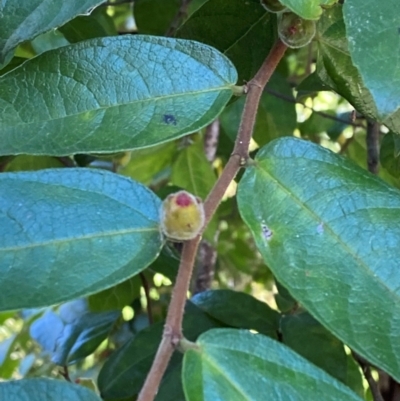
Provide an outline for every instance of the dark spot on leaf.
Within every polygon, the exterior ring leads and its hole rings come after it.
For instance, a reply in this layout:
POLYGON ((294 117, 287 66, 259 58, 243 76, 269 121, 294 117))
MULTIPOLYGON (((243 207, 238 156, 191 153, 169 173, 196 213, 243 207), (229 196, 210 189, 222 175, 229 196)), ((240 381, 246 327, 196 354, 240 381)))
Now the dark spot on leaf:
POLYGON ((273 234, 273 232, 269 229, 267 225, 263 224, 261 225, 262 233, 263 237, 268 241, 272 238, 273 234))
POLYGON ((173 124, 171 125, 176 125, 177 123, 177 122, 174 116, 173 115, 165 114, 163 117, 163 119, 164 123, 169 125, 173 124))

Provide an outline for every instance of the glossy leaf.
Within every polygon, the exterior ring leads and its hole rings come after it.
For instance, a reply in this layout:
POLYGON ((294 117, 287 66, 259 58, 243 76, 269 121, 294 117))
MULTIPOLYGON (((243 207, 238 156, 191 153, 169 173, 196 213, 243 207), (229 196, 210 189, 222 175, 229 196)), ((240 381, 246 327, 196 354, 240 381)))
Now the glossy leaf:
POLYGON ((71 168, 46 170, 28 173, 4 173, 0 175, 0 228, 0 270, 2 279, 0 283, 0 310, 49 305, 99 291, 125 280, 147 267, 158 254, 163 243, 159 231, 159 214, 160 200, 144 186, 121 176, 103 171, 71 168), (18 291, 14 290, 18 282, 18 291))
POLYGON ((238 202, 241 215, 251 230, 258 247, 266 262, 278 279, 302 305, 333 333, 358 353, 396 378, 400 378, 398 367, 400 360, 400 313, 399 290, 400 276, 398 272, 400 225, 400 192, 342 157, 312 143, 292 138, 285 138, 270 143, 259 152, 253 166, 248 168, 239 185, 238 202))
POLYGON ((400 111, 395 112, 383 118, 379 114, 373 98, 370 92, 363 82, 361 76, 352 61, 349 51, 345 25, 343 19, 341 6, 338 5, 324 12, 317 26, 318 30, 316 37, 319 50, 319 56, 316 67, 317 74, 320 80, 325 84, 349 101, 355 109, 367 117, 381 122, 388 126, 395 133, 400 133, 400 111))
POLYGON ((346 378, 347 358, 343 344, 310 315, 306 312, 283 315, 280 322, 282 336, 281 341, 296 352, 340 381, 346 384, 346 378))
POLYGON ((33 39, 40 34, 48 31, 62 25, 77 15, 86 13, 89 9, 101 3, 101 0, 71 0, 66 2, 60 1, 49 2, 45 0, 10 0, 0 3, 0 25, 2 28, 0 31, 0 64, 4 62, 7 54, 22 42, 33 39))
POLYGON ((180 40, 137 35, 129 37, 113 37, 89 40, 47 52, 28 61, 20 67, 0 77, 0 123, 2 127, 2 145, 0 154, 15 154, 22 153, 56 155, 65 155, 79 153, 107 153, 145 147, 174 139, 198 130, 215 119, 230 98, 236 79, 236 72, 229 60, 215 50, 203 44, 180 40), (36 101, 27 103, 23 100, 33 97, 36 101))
POLYGON ((216 176, 210 163, 207 159, 205 155, 202 141, 197 141, 196 143, 183 149, 179 154, 172 166, 171 179, 172 184, 178 186, 203 199, 208 195, 216 180, 216 176))
POLYGON ((228 326, 239 328, 256 330, 258 332, 269 336, 276 339, 279 328, 279 313, 269 307, 266 303, 262 302, 247 294, 230 290, 211 290, 197 294, 192 298, 192 302, 204 312, 212 317, 228 326))
POLYGON ((242 401, 259 401, 265 399, 267 394, 273 394, 273 399, 277 401, 319 399, 329 401, 362 401, 359 397, 348 388, 280 343, 259 334, 253 334, 248 331, 229 329, 213 329, 200 336, 196 343, 197 347, 187 351, 184 356, 183 375, 183 384, 187 401, 229 400, 242 401))
POLYGON ((79 299, 62 305, 57 314, 50 310, 38 319, 33 322, 30 328, 31 337, 40 344, 44 351, 49 354, 53 363, 62 366, 73 363, 93 353, 96 349, 107 337, 115 323, 120 316, 120 312, 116 311, 97 313, 92 313, 88 311, 86 299, 79 299))
MULTIPOLYGON (((162 336, 163 326, 161 321, 141 331, 130 341, 117 351, 107 360, 99 374, 98 385, 103 398, 110 399, 116 399, 130 397, 139 393, 148 372, 150 368, 162 336)), ((198 336, 203 332, 216 327, 220 327, 221 324, 212 319, 189 301, 186 306, 186 310, 183 322, 183 329, 185 337, 194 342, 198 336)), ((171 386, 169 374, 175 377, 174 369, 180 369, 182 355, 175 353, 164 378, 167 383, 161 385, 167 387, 171 386)), ((181 385, 180 380, 174 384, 177 392, 181 385)))
POLYGON ((377 106, 379 114, 383 117, 387 117, 400 109, 400 61, 398 55, 400 51, 399 33, 400 21, 400 3, 396 0, 388 0, 378 3, 372 2, 367 4, 362 0, 345 0, 343 11, 350 52, 353 62, 358 69, 365 85, 371 93, 377 106), (374 49, 374 52, 368 52, 364 49, 374 49))
POLYGON ((0 399, 4 400, 27 401, 53 401, 57 400, 70 401, 101 401, 101 399, 92 391, 84 387, 66 381, 47 379, 40 378, 42 379, 28 379, 18 380, 0 383, 0 399))
POLYGON ((272 46, 276 35, 275 18, 264 10, 260 4, 259 0, 229 0, 213 0, 207 2, 195 11, 177 32, 178 37, 200 41, 214 47, 224 53, 234 64, 238 72, 238 83, 242 84, 245 80, 250 80, 258 70, 272 46))

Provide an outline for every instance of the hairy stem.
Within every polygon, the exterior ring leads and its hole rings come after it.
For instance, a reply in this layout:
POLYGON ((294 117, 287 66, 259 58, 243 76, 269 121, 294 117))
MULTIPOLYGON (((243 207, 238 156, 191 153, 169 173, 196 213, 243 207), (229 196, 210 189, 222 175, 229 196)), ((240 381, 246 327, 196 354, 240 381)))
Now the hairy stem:
MULTIPOLYGON (((264 88, 283 56, 287 48, 279 39, 273 47, 256 75, 248 84, 248 92, 236 141, 233 152, 222 173, 211 191, 204 204, 206 221, 205 227, 215 212, 225 193, 230 183, 234 179, 240 168, 246 165, 249 155, 249 146, 252 135, 259 102, 264 88)), ((200 235, 194 239, 184 242, 179 269, 170 304, 168 310, 166 322, 162 339, 152 366, 137 401, 153 401, 169 361, 176 346, 182 338, 182 325, 184 309, 196 254, 201 237, 200 235)))

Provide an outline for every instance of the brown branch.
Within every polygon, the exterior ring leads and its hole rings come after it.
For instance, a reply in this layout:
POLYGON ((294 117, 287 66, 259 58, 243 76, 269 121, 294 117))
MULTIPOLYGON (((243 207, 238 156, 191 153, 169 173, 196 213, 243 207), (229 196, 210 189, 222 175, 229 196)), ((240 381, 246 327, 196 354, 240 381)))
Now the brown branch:
MULTIPOLYGON (((206 220, 205 225, 207 225, 219 204, 230 183, 235 177, 240 168, 246 164, 249 157, 248 151, 260 98, 264 88, 288 47, 278 40, 255 76, 248 84, 248 91, 237 138, 233 152, 221 175, 204 203, 206 220)), ((175 348, 183 336, 182 331, 183 314, 196 254, 201 235, 184 243, 177 277, 168 311, 162 340, 150 371, 139 395, 137 401, 153 401, 169 361, 175 348)))
POLYGON ((381 394, 377 383, 372 376, 371 371, 371 369, 369 363, 363 358, 359 355, 353 351, 352 350, 352 354, 354 358, 360 366, 365 378, 367 381, 371 391, 372 397, 374 401, 384 401, 384 400, 381 394))
POLYGON ((367 120, 367 133, 366 137, 367 151, 367 160, 368 170, 373 174, 378 174, 379 170, 379 144, 380 124, 377 122, 367 120))
POLYGON ((299 104, 303 106, 303 107, 312 111, 312 112, 321 116, 328 119, 350 125, 351 126, 364 128, 364 125, 360 123, 355 123, 354 119, 348 118, 350 119, 345 119, 340 117, 334 116, 331 115, 322 111, 315 110, 315 109, 295 99, 268 88, 266 88, 265 91, 273 96, 288 102, 295 104, 299 104))
POLYGON ((151 326, 153 323, 153 319, 151 303, 150 292, 149 285, 146 277, 143 272, 139 274, 142 284, 145 294, 147 305, 147 311, 149 323, 151 326))
POLYGON ((187 15, 187 11, 189 4, 191 0, 181 0, 181 5, 172 22, 165 35, 165 36, 169 37, 174 36, 179 26, 183 19, 185 19, 187 15))

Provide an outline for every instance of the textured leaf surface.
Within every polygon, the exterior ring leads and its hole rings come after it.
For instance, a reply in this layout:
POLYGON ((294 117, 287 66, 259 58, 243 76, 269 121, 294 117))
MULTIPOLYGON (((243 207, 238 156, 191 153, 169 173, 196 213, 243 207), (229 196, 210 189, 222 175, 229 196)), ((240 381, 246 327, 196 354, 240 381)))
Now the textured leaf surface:
POLYGON ((400 133, 400 110, 389 115, 383 118, 379 114, 373 98, 370 92, 363 82, 360 74, 352 61, 349 50, 346 29, 343 19, 341 6, 337 5, 324 12, 318 23, 317 28, 318 32, 316 38, 319 50, 319 55, 316 67, 316 71, 319 78, 325 85, 331 88, 346 99, 354 106, 357 111, 374 120, 382 122, 390 128, 393 132, 400 133))
POLYGON ((244 80, 250 80, 258 70, 273 44, 276 33, 275 21, 271 14, 266 12, 258 0, 229 0, 210 0, 196 10, 177 32, 178 37, 200 41, 214 47, 224 53, 234 64, 238 71, 238 83, 242 84, 244 80))
POLYGON ((20 153, 58 155, 90 152, 105 153, 144 147, 174 139, 202 128, 217 116, 230 98, 237 77, 235 69, 229 60, 214 49, 196 42, 138 35, 133 37, 112 37, 88 40, 47 52, 31 60, 0 78, 0 124, 2 128, 2 145, 0 154, 16 154, 20 153), (25 102, 33 97, 35 102, 25 102))
POLYGON ((159 232, 159 214, 160 200, 144 186, 121 176, 103 171, 70 168, 27 173, 5 173, 0 175, 0 257, 0 310, 49 305, 99 291, 123 281, 144 269, 158 254, 163 242, 159 232), (17 291, 14 283, 18 283, 17 291))
POLYGON ((59 380, 43 379, 25 379, 21 380, 18 380, 0 383, 0 400, 25 401, 54 401, 58 400, 67 401, 101 401, 99 397, 92 391, 82 386, 59 380))
POLYGON ((70 20, 77 15, 85 13, 91 8, 101 3, 101 0, 70 0, 66 2, 62 1, 34 0, 9 0, 0 2, 0 65, 5 59, 7 53, 14 49, 17 45, 25 41, 32 39, 40 34, 55 28, 70 20))
POLYGON ((399 56, 400 50, 399 32, 400 24, 400 4, 398 0, 387 0, 383 2, 366 2, 362 0, 349 0, 344 3, 343 11, 350 52, 354 63, 358 69, 366 86, 371 92, 381 116, 386 117, 392 114, 400 108, 400 60, 399 56), (374 49, 373 53, 365 50, 366 49, 374 49))
POLYGON ((312 143, 291 138, 286 138, 271 142, 258 153, 254 166, 248 168, 239 185, 238 198, 240 212, 253 233, 256 243, 266 262, 281 283, 323 324, 354 350, 395 377, 399 379, 400 347, 400 304, 399 299, 400 277, 398 266, 400 243, 400 192, 341 157, 312 143))
POLYGON ((213 329, 200 336, 196 343, 199 348, 187 351, 184 356, 183 375, 184 388, 187 401, 229 400, 242 401, 259 401, 265 399, 266 394, 272 394, 275 401, 299 400, 312 400, 343 401, 362 400, 348 388, 280 343, 266 337, 245 331, 230 329, 213 329))

